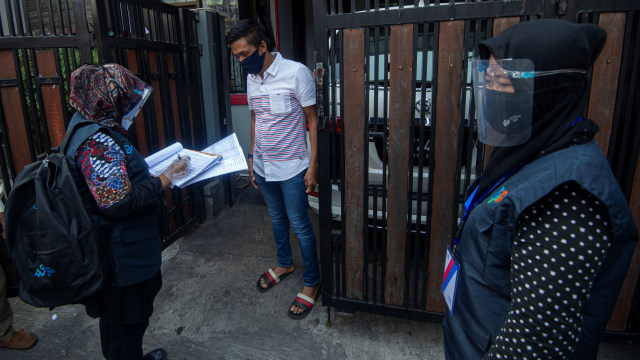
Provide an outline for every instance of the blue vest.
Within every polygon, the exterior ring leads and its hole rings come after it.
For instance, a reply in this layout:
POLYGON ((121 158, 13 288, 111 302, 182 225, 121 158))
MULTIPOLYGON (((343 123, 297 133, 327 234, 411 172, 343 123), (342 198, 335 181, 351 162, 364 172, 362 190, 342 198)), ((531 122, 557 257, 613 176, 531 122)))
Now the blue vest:
POLYGON ((462 232, 455 255, 460 264, 459 277, 453 315, 447 314, 443 323, 446 359, 466 360, 481 359, 494 341, 507 316, 510 303, 510 266, 511 246, 516 234, 516 222, 522 212, 563 183, 575 181, 603 202, 609 210, 612 233, 611 246, 591 289, 590 297, 583 305, 581 313, 583 321, 580 337, 572 359, 595 359, 600 335, 604 330, 614 306, 634 250, 638 235, 628 204, 599 146, 594 140, 587 144, 571 147, 555 152, 526 165, 503 184, 508 193, 501 201, 489 203, 486 198, 471 211, 462 232))
MULTIPOLYGON (((109 221, 99 216, 96 202, 89 190, 85 180, 76 163, 76 153, 79 147, 91 136, 99 131, 107 131, 105 126, 96 123, 83 126, 75 131, 68 144, 65 155, 68 163, 86 207, 93 213, 94 221, 101 223, 110 222, 113 228, 110 245, 113 261, 108 280, 108 285, 126 286, 135 284, 150 279, 160 271, 161 261, 161 248, 162 244, 157 213, 155 209, 149 210, 134 218, 116 221, 109 221)), ((116 131, 110 131, 109 135, 115 138, 116 142, 122 147, 127 159, 128 175, 132 185, 151 179, 147 165, 144 159, 125 136, 116 131)), ((72 118, 69 127, 77 122, 85 120, 77 111, 72 118)))

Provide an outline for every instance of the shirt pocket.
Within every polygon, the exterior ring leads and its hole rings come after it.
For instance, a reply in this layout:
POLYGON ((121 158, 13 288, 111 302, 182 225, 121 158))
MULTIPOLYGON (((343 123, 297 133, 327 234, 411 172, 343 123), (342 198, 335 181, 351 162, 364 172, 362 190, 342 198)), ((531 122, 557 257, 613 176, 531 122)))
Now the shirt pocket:
POLYGON ((291 113, 292 109, 291 103, 291 99, 289 93, 269 93, 269 99, 271 114, 278 115, 286 115, 291 113))

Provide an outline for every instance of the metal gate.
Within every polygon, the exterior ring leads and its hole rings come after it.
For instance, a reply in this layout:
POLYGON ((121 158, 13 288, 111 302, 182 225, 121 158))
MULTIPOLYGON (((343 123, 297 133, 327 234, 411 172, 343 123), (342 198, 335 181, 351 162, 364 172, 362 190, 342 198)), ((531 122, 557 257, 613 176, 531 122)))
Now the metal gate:
MULTIPOLYGON (((115 62, 123 65, 155 88, 150 99, 144 106, 143 113, 130 130, 130 136, 141 153, 146 156, 176 141, 182 142, 185 147, 200 149, 206 146, 199 64, 200 50, 195 29, 198 19, 195 13, 156 1, 104 0, 59 0, 44 2, 37 0, 3 0, 0 23, 0 126, 2 145, 0 149, 2 179, 8 192, 14 178, 25 165, 35 161, 38 155, 59 144, 74 110, 68 105, 70 73, 81 64, 115 62)), ((197 185, 185 190, 166 191, 167 207, 163 215, 162 228, 163 243, 165 247, 180 235, 187 226, 204 219, 204 205, 202 187, 197 185)))
MULTIPOLYGON (((464 191, 481 172, 491 150, 475 140, 474 106, 470 94, 469 62, 478 43, 521 21, 558 17, 569 21, 597 23, 609 33, 607 43, 592 72, 591 100, 586 115, 597 122, 601 128, 597 140, 608 156, 615 174, 630 202, 636 221, 640 226, 640 137, 638 88, 640 56, 640 5, 635 1, 553 0, 493 1, 461 0, 456 1, 420 0, 410 1, 330 0, 314 2, 314 10, 319 123, 318 127, 320 202, 320 228, 323 304, 345 311, 365 311, 440 322, 446 307, 441 292, 444 255, 461 213, 464 191)), ((638 333, 640 250, 637 250, 608 329, 625 334, 638 333)))

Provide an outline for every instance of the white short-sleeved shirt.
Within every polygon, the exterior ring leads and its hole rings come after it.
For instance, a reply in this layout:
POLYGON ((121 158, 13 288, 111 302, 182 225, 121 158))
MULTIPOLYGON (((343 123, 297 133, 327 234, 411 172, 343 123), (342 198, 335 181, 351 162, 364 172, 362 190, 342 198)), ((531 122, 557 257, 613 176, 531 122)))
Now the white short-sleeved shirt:
POLYGON ((249 108, 255 112, 255 133, 253 166, 254 170, 268 181, 281 181, 289 179, 308 167, 310 159, 306 141, 306 118, 303 108, 316 104, 316 93, 313 75, 307 67, 300 63, 285 59, 278 53, 273 53, 275 60, 264 73, 264 80, 257 74, 248 74, 247 79, 247 95, 249 108))

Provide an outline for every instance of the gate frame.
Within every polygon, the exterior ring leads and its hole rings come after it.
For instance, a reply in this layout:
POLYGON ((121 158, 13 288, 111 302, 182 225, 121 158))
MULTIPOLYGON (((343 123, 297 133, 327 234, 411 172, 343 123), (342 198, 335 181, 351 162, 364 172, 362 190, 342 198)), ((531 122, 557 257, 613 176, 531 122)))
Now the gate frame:
MULTIPOLYGON (((155 97, 144 106, 139 119, 130 130, 130 137, 143 155, 155 152, 164 144, 180 140, 187 147, 200 149, 206 147, 206 137, 200 69, 201 48, 198 42, 196 27, 198 20, 197 13, 154 0, 59 0, 45 4, 14 0, 5 2, 8 23, 2 23, 0 30, 0 60, 10 64, 0 79, 0 124, 1 138, 0 157, 4 160, 0 172, 8 194, 14 178, 23 166, 37 160, 37 156, 59 143, 74 111, 68 107, 67 97, 71 71, 85 63, 94 63, 93 50, 98 51, 98 63, 117 62, 127 66, 147 83, 157 82, 155 97), (35 75, 21 79, 19 52, 27 54, 32 61, 27 63, 26 71, 35 75), (120 5, 127 11, 117 13, 120 18, 123 14, 128 19, 108 22, 106 18, 108 10, 120 9, 120 5), (148 53, 157 53, 158 69, 153 78, 149 68, 148 53), (131 38, 131 31, 145 32, 145 23, 154 39, 131 38), (158 124, 162 124, 166 131, 158 132, 158 124), (110 29, 108 23, 117 25, 118 29, 110 29), (91 16, 94 27, 89 29, 91 16)), ((163 213, 162 229, 163 248, 182 235, 192 224, 204 222, 205 214, 203 184, 197 184, 186 189, 164 191, 168 205, 163 213)))
MULTIPOLYGON (((316 55, 315 69, 318 93, 319 197, 319 227, 323 290, 323 305, 336 308, 344 312, 362 311, 421 320, 442 321, 444 306, 437 281, 430 281, 428 296, 431 300, 426 309, 412 309, 363 300, 354 296, 343 296, 353 291, 354 284, 334 273, 334 263, 348 271, 352 268, 344 265, 353 254, 347 253, 334 258, 333 253, 336 248, 349 250, 353 247, 342 237, 347 235, 343 223, 340 231, 332 220, 330 196, 322 196, 332 192, 332 163, 341 164, 341 159, 333 158, 332 147, 339 146, 332 142, 332 133, 338 126, 335 120, 329 117, 329 80, 327 76, 329 53, 327 39, 336 40, 333 31, 368 27, 395 26, 406 24, 435 23, 437 28, 455 21, 464 20, 463 24, 470 20, 493 19, 492 26, 494 33, 498 33, 515 22, 537 17, 588 20, 595 14, 606 17, 609 13, 620 13, 629 16, 640 10, 640 4, 634 0, 607 1, 587 0, 563 1, 543 0, 491 2, 478 3, 470 0, 458 3, 440 4, 440 0, 430 0, 431 6, 415 8, 403 8, 403 0, 398 8, 385 10, 377 1, 374 10, 366 1, 363 11, 355 13, 342 13, 342 8, 349 5, 347 0, 331 0, 313 2, 316 55), (342 286, 342 295, 336 292, 342 286)), ((640 333, 625 332, 633 325, 633 309, 640 305, 638 278, 639 267, 633 264, 640 262, 640 246, 638 246, 628 274, 619 300, 605 335, 605 340, 640 343, 640 333)), ((622 95, 616 98, 609 113, 600 115, 600 124, 604 121, 598 140, 601 145, 611 139, 612 123, 615 118, 614 109, 619 109, 627 102, 630 112, 633 99, 624 99, 622 95)), ((439 236, 450 239, 456 224, 456 209, 449 218, 443 218, 433 223, 429 237, 439 236)), ((627 195, 638 226, 640 227, 640 181, 636 180, 627 195)), ((433 253, 443 249, 433 248, 433 242, 429 257, 429 274, 438 278, 442 270, 442 259, 438 260, 433 253)), ((359 64, 346 64, 350 60, 345 56, 340 71, 359 72, 359 64)), ((607 63, 620 66, 620 55, 612 58, 605 55, 604 50, 599 59, 607 63)), ((344 208, 350 205, 343 189, 342 194, 342 214, 352 214, 354 209, 344 208)), ((622 94, 622 81, 600 87, 622 94)), ((362 248, 355 250, 356 264, 366 269, 361 260, 362 248)), ((625 33, 619 34, 626 42, 626 46, 631 46, 629 30, 625 33)), ((635 179, 640 179, 640 157, 638 157, 635 172, 635 179)), ((345 171, 352 171, 353 161, 348 161, 345 154, 345 171)), ((454 201, 444 201, 455 207, 461 200, 458 195, 453 195, 454 201)), ((354 229, 366 229, 361 220, 349 220, 356 221, 354 229)), ((339 91, 349 93, 346 88, 358 84, 343 84, 339 91)), ((591 95, 596 97, 598 85, 593 85, 591 95)), ((436 180, 428 180, 442 183, 442 177, 435 173, 436 180)), ((628 63, 633 58, 632 54, 623 55, 628 63)), ((436 62, 434 73, 444 69, 436 62)), ((357 109, 346 110, 343 102, 341 111, 357 111, 357 109)), ((365 145, 362 155, 367 159, 367 151, 365 145)), ((362 215, 367 222, 366 206, 362 215)), ((437 160, 441 166, 447 157, 437 160)), ((448 63, 452 68, 463 64, 448 63)), ((351 7, 355 9, 356 1, 351 0, 351 7)), ((610 25, 616 25, 610 19, 605 22, 610 25)), ((588 116, 593 116, 593 110, 589 108, 588 116)), ((362 194, 366 200, 368 195, 365 190, 362 194)), ((343 129, 350 125, 341 122, 343 129)), ((436 28, 436 42, 440 33, 436 28)), ((366 244, 355 244, 366 249, 366 244)), ((627 112, 626 120, 633 117, 627 112)), ((436 133, 440 124, 436 121, 436 133)), ((438 61, 446 64, 441 57, 438 61)), ((634 152, 638 156, 637 145, 634 152)), ((361 176, 357 171, 353 176, 361 176)), ((434 96, 437 89, 434 84, 434 96)), ((435 200, 429 203, 430 208, 435 200)), ((337 77, 343 79, 342 74, 337 77)))

